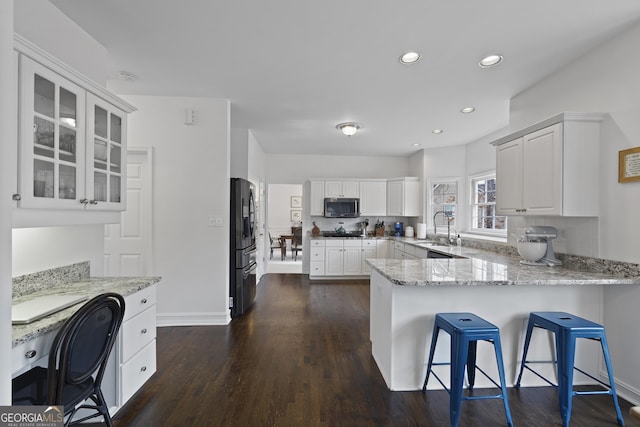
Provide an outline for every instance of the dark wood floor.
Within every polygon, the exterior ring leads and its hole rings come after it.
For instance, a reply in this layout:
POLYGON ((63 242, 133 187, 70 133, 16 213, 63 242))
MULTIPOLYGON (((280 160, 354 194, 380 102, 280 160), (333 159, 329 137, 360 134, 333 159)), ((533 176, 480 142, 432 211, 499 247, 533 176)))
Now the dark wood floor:
MULTIPOLYGON (((269 274, 259 284, 256 302, 248 314, 226 326, 170 327, 158 329, 157 347, 158 371, 115 417, 114 426, 445 426, 449 425, 448 394, 444 391, 389 392, 371 355, 369 336, 369 281, 311 282, 303 275, 269 274)), ((538 388, 510 389, 509 396, 515 426, 561 426, 555 388, 538 388)), ((571 426, 615 426, 617 421, 610 396, 581 396, 574 398, 571 426)), ((463 402, 460 427, 506 425, 502 403, 499 399, 463 402)), ((634 425, 628 414, 630 404, 621 400, 622 413, 629 425, 634 425)))

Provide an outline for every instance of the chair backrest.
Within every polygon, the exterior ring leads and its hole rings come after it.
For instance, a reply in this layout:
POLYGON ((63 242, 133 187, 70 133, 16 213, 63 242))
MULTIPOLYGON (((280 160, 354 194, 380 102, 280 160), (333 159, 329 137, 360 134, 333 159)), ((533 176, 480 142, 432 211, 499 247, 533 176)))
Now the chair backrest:
POLYGON ((63 395, 62 391, 65 385, 81 384, 95 373, 94 383, 98 388, 101 383, 110 353, 113 347, 124 316, 125 304, 124 298, 120 295, 115 293, 105 293, 95 297, 86 303, 70 318, 66 322, 56 336, 49 355, 48 378, 48 403, 53 405, 62 404, 63 395))
POLYGON ((303 228, 299 227, 295 229, 293 235, 293 240, 295 243, 297 245, 301 246, 302 244, 302 229, 303 228))

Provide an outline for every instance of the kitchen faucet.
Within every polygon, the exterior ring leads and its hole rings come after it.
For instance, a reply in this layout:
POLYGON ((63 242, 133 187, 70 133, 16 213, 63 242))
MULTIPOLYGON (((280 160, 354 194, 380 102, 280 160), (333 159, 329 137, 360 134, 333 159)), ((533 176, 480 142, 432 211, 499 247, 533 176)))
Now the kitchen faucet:
POLYGON ((443 210, 434 213, 433 217, 434 233, 435 234, 437 234, 436 216, 439 214, 443 214, 446 219, 447 225, 447 244, 451 244, 450 227, 450 222, 451 218, 450 214, 449 214, 443 210))

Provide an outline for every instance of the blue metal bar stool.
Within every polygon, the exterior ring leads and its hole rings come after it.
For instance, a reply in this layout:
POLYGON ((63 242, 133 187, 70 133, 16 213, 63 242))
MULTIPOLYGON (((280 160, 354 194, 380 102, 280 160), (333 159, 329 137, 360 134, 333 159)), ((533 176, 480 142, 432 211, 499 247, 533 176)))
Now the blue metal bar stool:
POLYGON ((555 363, 557 367, 559 403, 563 426, 568 427, 571 414, 572 396, 577 395, 606 394, 612 395, 617 415, 618 425, 625 426, 621 413, 616 392, 614 379, 605 331, 603 326, 571 314, 563 312, 531 312, 529 318, 520 370, 515 387, 520 387, 521 379, 525 368, 553 386, 554 384, 527 365, 534 362, 526 360, 531 337, 534 327, 546 329, 555 334, 556 356, 556 361, 542 362, 536 363, 555 363), (600 341, 609 377, 609 385, 603 382, 593 376, 574 366, 576 338, 585 338, 600 341), (600 391, 582 392, 573 390, 573 373, 574 369, 605 386, 608 390, 600 391))
POLYGON ((436 315, 431 343, 427 370, 423 388, 424 393, 431 373, 448 392, 450 396, 450 421, 452 427, 457 427, 459 421, 462 400, 492 399, 498 398, 503 400, 508 426, 513 426, 508 400, 504 371, 500 338, 499 328, 476 315, 471 313, 440 313, 436 315), (476 366, 476 356, 477 344, 479 340, 491 342, 494 346, 498 370, 500 378, 500 384, 497 383, 480 368, 476 366), (466 365, 469 387, 472 391, 475 381, 475 370, 477 369, 497 387, 501 390, 501 394, 488 396, 462 396, 465 367, 466 365), (433 363, 434 354, 439 333, 441 329, 451 335, 451 362, 433 363), (450 365, 450 391, 433 370, 431 366, 450 365))

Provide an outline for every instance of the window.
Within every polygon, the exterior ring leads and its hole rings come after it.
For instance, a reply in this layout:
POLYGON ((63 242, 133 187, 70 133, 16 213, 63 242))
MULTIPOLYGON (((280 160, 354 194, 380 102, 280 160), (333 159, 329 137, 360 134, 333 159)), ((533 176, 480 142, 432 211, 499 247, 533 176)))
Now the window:
MULTIPOLYGON (((432 216, 438 212, 444 211, 449 219, 449 227, 456 228, 457 194, 458 187, 456 181, 439 181, 431 183, 431 214, 432 216)), ((435 226, 446 231, 447 223, 447 218, 443 215, 439 215, 434 219, 435 223, 435 226)))
POLYGON ((506 234, 507 220, 505 216, 496 216, 496 182, 495 173, 491 174, 472 178, 471 184, 472 204, 472 218, 471 227, 473 231, 492 232, 502 234, 506 234))

